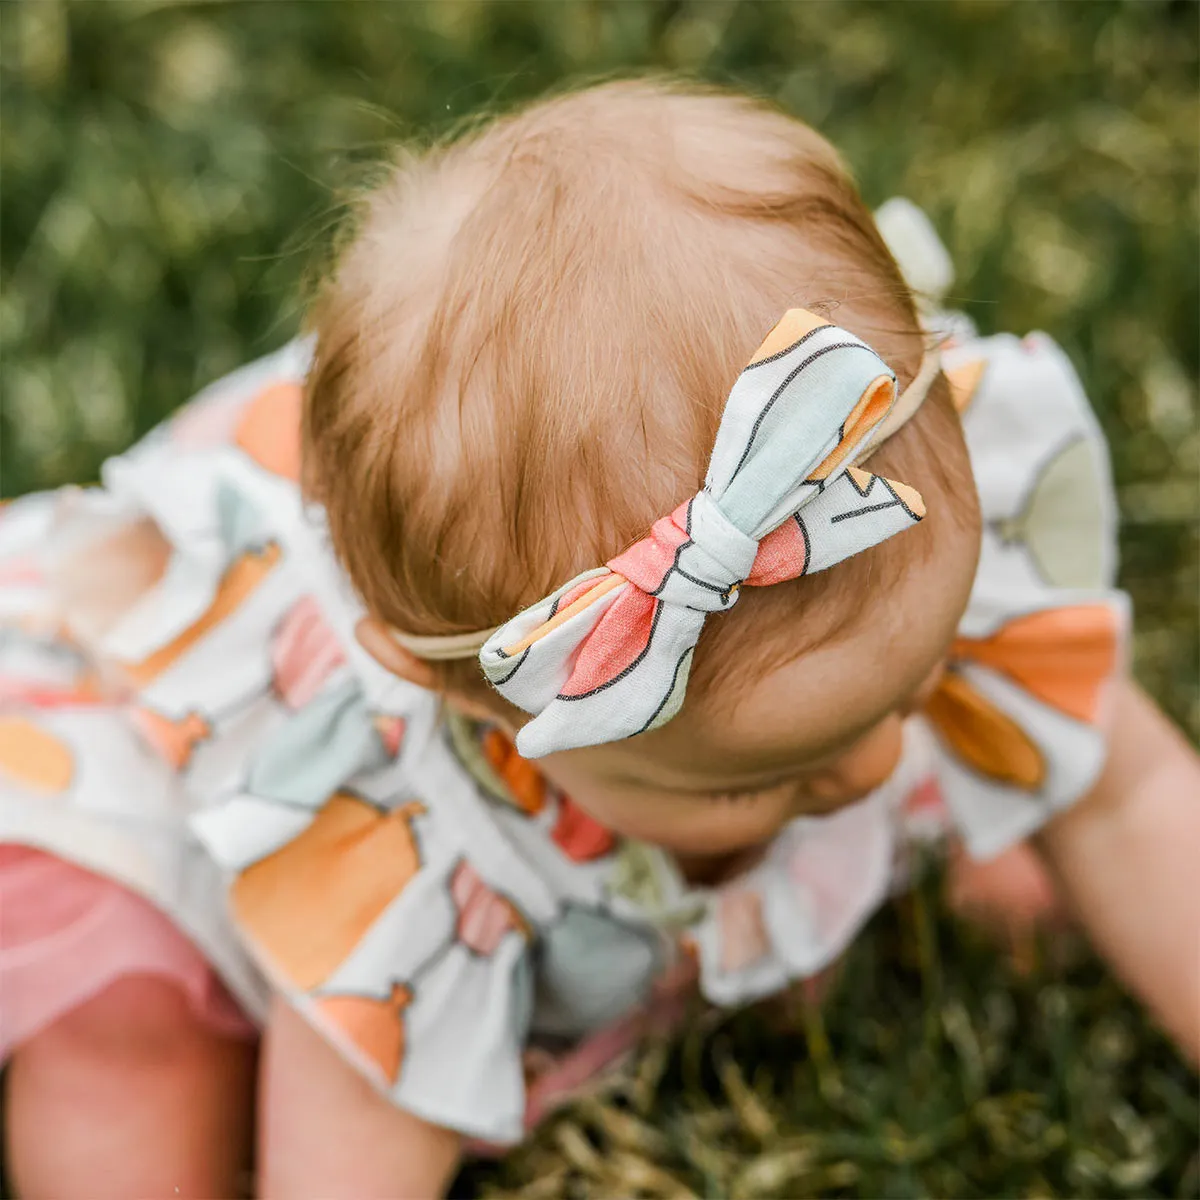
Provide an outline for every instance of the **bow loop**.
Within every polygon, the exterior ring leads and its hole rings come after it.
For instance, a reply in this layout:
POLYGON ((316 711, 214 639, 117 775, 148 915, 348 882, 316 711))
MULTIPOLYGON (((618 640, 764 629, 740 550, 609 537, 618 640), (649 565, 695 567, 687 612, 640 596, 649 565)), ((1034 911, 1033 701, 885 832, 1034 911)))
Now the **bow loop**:
POLYGON ((758 541, 742 533, 726 518, 709 494, 703 491, 654 525, 648 535, 607 564, 644 592, 663 601, 706 612, 724 611, 735 601, 740 583, 750 574, 758 551, 758 541))

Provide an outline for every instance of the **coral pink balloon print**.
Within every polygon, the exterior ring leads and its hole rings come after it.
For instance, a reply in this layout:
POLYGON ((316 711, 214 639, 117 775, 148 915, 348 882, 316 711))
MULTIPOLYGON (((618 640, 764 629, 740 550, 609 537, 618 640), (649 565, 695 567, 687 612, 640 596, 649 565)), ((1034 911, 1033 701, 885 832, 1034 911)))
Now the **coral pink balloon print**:
POLYGON ((931 776, 914 786, 903 799, 903 816, 906 823, 919 837, 932 837, 948 828, 950 819, 944 795, 936 778, 931 776))
POLYGON ((271 659, 276 693, 289 708, 297 711, 313 699, 329 676, 346 662, 342 646, 324 619, 314 597, 304 596, 281 619, 276 631, 271 651, 271 659))
POLYGON ((475 953, 485 957, 493 954, 506 934, 513 930, 527 937, 530 928, 511 902, 490 889, 472 866, 464 861, 456 869, 451 879, 450 891, 458 913, 456 932, 458 939, 475 953))
POLYGON ((374 727, 388 756, 394 759, 398 757, 403 744, 404 735, 406 730, 406 721, 402 717, 387 715, 376 715, 373 719, 374 727))
POLYGON ((34 556, 15 556, 0 564, 0 586, 17 587, 41 586, 46 583, 45 575, 34 556))
POLYGON ((158 751, 165 761, 177 770, 181 770, 189 763, 195 747, 211 735, 211 725, 200 715, 193 712, 178 720, 173 720, 148 708, 134 707, 130 712, 130 720, 147 742, 158 751))

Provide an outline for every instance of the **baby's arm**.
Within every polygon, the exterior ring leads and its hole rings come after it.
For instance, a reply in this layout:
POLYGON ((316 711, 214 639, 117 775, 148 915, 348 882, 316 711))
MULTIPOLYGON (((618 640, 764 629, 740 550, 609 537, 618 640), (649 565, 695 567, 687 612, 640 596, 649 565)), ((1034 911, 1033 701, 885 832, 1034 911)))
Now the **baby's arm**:
POLYGON ((259 1107, 259 1194, 269 1200, 423 1200, 444 1195, 460 1159, 461 1141, 459 1134, 427 1123, 398 1108, 372 1089, 291 1007, 277 998, 272 1006, 264 1042, 259 1107))
POLYGON ((1192 1059, 1200 1057, 1200 855, 1200 759, 1136 683, 1122 683, 1116 702, 1109 758, 1098 784, 1086 798, 1051 822, 1038 837, 1039 848, 1096 945, 1192 1059))

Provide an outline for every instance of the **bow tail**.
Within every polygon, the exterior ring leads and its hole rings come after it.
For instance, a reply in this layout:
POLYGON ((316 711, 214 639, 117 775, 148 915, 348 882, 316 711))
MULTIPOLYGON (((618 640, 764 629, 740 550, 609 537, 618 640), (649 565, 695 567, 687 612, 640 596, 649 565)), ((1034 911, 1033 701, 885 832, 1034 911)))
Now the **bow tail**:
POLYGON ((685 692, 692 654, 705 618, 705 613, 662 602, 630 586, 611 606, 578 649, 569 677, 556 696, 518 733, 517 748, 525 758, 538 758, 555 751, 627 738, 663 725, 677 713, 685 692))
POLYGON ((827 483, 819 493, 762 540, 746 584, 764 586, 823 570, 918 524, 926 513, 921 496, 909 486, 851 467, 827 483))

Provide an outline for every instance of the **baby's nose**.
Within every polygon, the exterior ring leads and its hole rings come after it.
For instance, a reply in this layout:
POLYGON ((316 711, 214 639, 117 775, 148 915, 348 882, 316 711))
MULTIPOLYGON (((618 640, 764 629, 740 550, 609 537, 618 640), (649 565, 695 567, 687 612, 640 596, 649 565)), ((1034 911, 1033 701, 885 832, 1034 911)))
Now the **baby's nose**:
POLYGON ((822 801, 847 803, 865 796, 888 780, 896 768, 902 752, 903 723, 899 715, 893 714, 885 718, 832 765, 812 778, 808 786, 809 793, 822 801))

